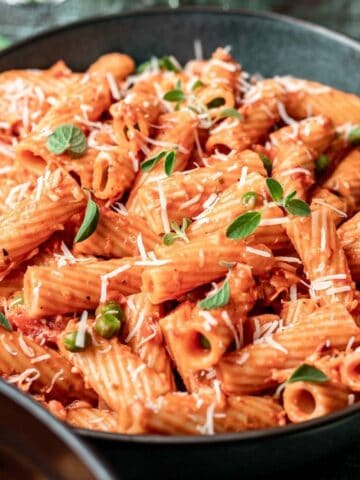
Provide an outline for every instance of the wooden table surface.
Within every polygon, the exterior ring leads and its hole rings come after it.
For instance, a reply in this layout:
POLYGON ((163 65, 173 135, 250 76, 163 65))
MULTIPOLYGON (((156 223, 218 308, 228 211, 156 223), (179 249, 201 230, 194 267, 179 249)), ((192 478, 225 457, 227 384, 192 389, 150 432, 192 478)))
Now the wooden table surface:
MULTIPOLYGON (((360 0, 237 0, 212 1, 208 0, 186 1, 180 0, 65 0, 65 2, 57 5, 41 4, 32 4, 21 6, 10 6, 0 2, 0 36, 11 42, 28 36, 37 32, 84 18, 120 12, 124 10, 135 9, 157 6, 168 6, 173 7, 191 5, 220 5, 224 8, 238 7, 277 12, 307 20, 350 35, 360 40, 360 0)), ((322 460, 311 468, 307 467, 302 471, 292 471, 283 476, 277 476, 277 480, 284 478, 291 480, 308 480, 312 479, 323 480, 347 480, 360 479, 360 444, 328 460, 322 460)), ((266 476, 266 480, 271 480, 272 477, 266 476)))

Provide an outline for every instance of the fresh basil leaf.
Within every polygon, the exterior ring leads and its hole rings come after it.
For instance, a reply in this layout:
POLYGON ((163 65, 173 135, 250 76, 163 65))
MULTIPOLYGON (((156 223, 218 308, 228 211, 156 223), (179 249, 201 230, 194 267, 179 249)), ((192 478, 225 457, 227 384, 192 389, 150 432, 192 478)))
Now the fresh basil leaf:
POLYGON ((84 241, 93 234, 97 227, 100 215, 98 206, 94 201, 89 198, 88 202, 83 221, 78 231, 74 240, 74 243, 78 243, 84 241))
POLYGON ((167 176, 170 176, 174 169, 175 164, 176 160, 176 153, 175 151, 172 151, 168 152, 165 158, 164 165, 165 172, 167 176))
POLYGON ((268 176, 270 176, 272 171, 272 163, 270 159, 265 155, 261 153, 259 153, 260 159, 262 160, 264 167, 267 172, 268 176))
MULTIPOLYGON (((317 159, 315 163, 316 174, 320 175, 324 173, 328 167, 330 162, 328 156, 324 154, 321 154, 317 159)), ((360 129, 359 132, 360 134, 360 129)))
POLYGON ((199 88, 203 86, 204 86, 204 84, 201 80, 197 80, 193 85, 192 87, 192 91, 194 91, 199 88))
POLYGON ((295 199, 288 200, 284 206, 288 213, 298 216, 310 216, 311 212, 309 205, 305 202, 299 199, 293 198, 295 199))
POLYGON ((350 132, 348 136, 348 140, 353 144, 357 145, 360 144, 360 126, 353 128, 350 132))
POLYGON ((216 97, 208 103, 206 105, 208 109, 217 108, 225 104, 225 99, 222 97, 216 97))
POLYGON ((300 381, 316 383, 323 383, 329 381, 328 376, 324 374, 321 370, 317 369, 317 368, 307 364, 302 364, 295 370, 287 381, 287 383, 292 383, 300 381))
POLYGON ((179 89, 174 89, 165 93, 165 94, 163 97, 164 100, 171 102, 179 102, 185 100, 185 95, 183 91, 179 89))
POLYGON ((218 291, 212 295, 197 303, 199 307, 206 310, 218 308, 228 304, 230 297, 230 286, 228 281, 226 280, 218 291))
POLYGON ((254 206, 256 202, 256 198, 257 194, 254 192, 250 191, 242 195, 241 200, 242 204, 245 206, 249 206, 254 207, 254 206))
POLYGON ((200 344, 202 348, 209 350, 211 349, 211 345, 208 339, 202 334, 200 334, 199 341, 200 344))
POLYGON ((140 167, 142 171, 147 172, 151 170, 155 167, 155 165, 168 153, 165 151, 161 151, 161 152, 154 156, 142 162, 140 167))
POLYGON ((87 142, 86 137, 81 129, 75 125, 71 124, 63 124, 55 129, 52 134, 48 137, 47 144, 47 149, 51 152, 57 155, 62 154, 66 152, 74 156, 80 156, 86 151, 87 147, 87 142))
POLYGON ((8 331, 13 331, 12 325, 11 324, 4 314, 1 311, 0 314, 0 326, 4 328, 8 331))
POLYGON ((243 116, 239 111, 234 108, 229 108, 221 111, 217 117, 217 120, 224 118, 235 118, 239 120, 243 120, 243 116))
POLYGON ((279 202, 282 200, 283 196, 283 189, 279 182, 278 183, 275 179, 269 178, 267 178, 266 181, 267 186, 269 190, 270 194, 272 198, 275 202, 279 202))
POLYGON ((257 211, 251 211, 253 212, 248 212, 241 215, 234 220, 227 228, 226 235, 228 238, 237 239, 243 238, 249 235, 254 232, 254 230, 258 227, 261 220, 261 213, 257 211))

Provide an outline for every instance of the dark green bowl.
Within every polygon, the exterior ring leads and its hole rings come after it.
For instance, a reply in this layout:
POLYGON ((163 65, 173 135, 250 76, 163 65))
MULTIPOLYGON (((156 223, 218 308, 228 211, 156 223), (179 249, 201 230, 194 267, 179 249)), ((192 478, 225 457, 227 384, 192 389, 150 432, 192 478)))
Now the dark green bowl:
POLYGON ((91 448, 73 434, 70 429, 56 419, 36 402, 13 386, 0 379, 0 478, 4 480, 74 480, 116 480, 113 476, 96 456, 91 448))
MULTIPOLYGON (((152 55, 174 54, 182 63, 193 56, 193 39, 200 38, 206 57, 218 46, 232 45, 234 54, 248 71, 261 73, 265 76, 289 74, 320 81, 348 91, 360 92, 360 84, 357 80, 360 69, 360 44, 351 39, 317 26, 277 15, 239 11, 223 11, 212 9, 185 9, 178 10, 139 12, 89 20, 46 33, 13 46, 0 54, 0 70, 27 67, 47 67, 61 57, 74 69, 84 69, 101 54, 112 51, 123 51, 130 54, 138 61, 144 61, 152 55)), ((161 479, 224 478, 272 478, 282 470, 291 468, 291 479, 296 478, 296 468, 322 456, 329 456, 360 438, 360 408, 356 405, 326 417, 301 424, 261 431, 206 437, 193 437, 131 436, 79 431, 82 436, 86 437, 108 457, 125 479, 157 478, 161 479)), ((314 478, 310 472, 306 478, 314 478)))

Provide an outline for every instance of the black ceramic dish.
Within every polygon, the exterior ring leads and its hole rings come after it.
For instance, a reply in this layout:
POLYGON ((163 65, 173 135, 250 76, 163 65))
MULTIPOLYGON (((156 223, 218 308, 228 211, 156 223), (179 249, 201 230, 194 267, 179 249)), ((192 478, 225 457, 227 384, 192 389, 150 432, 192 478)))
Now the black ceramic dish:
MULTIPOLYGON (((74 69, 84 69, 101 54, 112 51, 125 51, 141 62, 153 55, 174 54, 182 63, 193 56, 193 40, 198 37, 202 42, 205 55, 209 55, 218 45, 233 45, 233 55, 240 60, 246 70, 261 73, 265 76, 288 74, 321 81, 344 90, 360 93, 360 84, 356 81, 360 67, 360 44, 350 39, 317 26, 276 15, 236 11, 218 11, 211 9, 184 9, 177 11, 158 11, 131 13, 86 21, 44 34, 18 44, 0 54, 0 70, 28 67, 45 68, 61 57, 74 69)), ((283 428, 210 437, 193 437, 131 436, 78 431, 114 463, 125 479, 156 478, 162 479, 223 478, 258 478, 262 474, 271 479, 281 468, 297 466, 325 455, 329 456, 360 437, 360 408, 356 405, 324 418, 283 428)), ((291 479, 296 476, 292 467, 291 479)))
POLYGON ((28 397, 19 392, 16 388, 0 380, 0 478, 15 480, 74 480, 114 480, 113 476, 94 454, 94 452, 79 439, 66 427, 38 404, 28 397))

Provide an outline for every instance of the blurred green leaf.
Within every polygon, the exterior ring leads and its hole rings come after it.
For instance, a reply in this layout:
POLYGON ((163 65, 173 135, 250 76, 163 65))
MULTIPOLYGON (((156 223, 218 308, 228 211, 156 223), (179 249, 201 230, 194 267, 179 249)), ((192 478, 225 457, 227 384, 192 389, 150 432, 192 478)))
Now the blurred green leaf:
POLYGON ((3 49, 9 46, 11 42, 10 41, 10 40, 5 37, 0 35, 0 49, 3 49))

